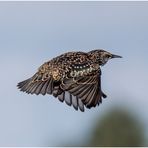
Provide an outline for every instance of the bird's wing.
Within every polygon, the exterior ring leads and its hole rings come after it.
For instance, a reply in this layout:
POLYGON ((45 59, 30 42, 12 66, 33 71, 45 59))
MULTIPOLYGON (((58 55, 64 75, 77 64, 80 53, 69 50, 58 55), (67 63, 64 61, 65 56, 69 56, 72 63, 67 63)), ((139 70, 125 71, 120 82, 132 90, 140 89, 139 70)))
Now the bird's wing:
MULTIPOLYGON (((77 101, 81 100, 82 103, 88 108, 94 107, 101 102, 102 102, 102 97, 103 95, 101 89, 101 71, 95 74, 96 75, 91 75, 83 77, 76 77, 75 79, 73 78, 65 79, 61 85, 62 89, 68 92, 69 92, 69 94, 76 97, 77 101)), ((65 95, 63 93, 62 99, 64 99, 65 95)), ((76 106, 79 106, 79 104, 77 102, 78 105, 76 106)), ((60 97, 61 99, 61 96, 60 97)))
POLYGON ((20 90, 29 94, 34 94, 38 95, 40 94, 45 95, 46 93, 48 94, 52 94, 53 92, 53 81, 52 77, 48 76, 47 75, 45 80, 45 74, 38 72, 34 75, 34 76, 26 80, 19 83, 18 82, 18 87, 20 90))
POLYGON ((81 100, 82 99, 80 99, 76 96, 74 96, 70 93, 68 91, 64 91, 59 95, 57 96, 59 100, 59 101, 64 102, 64 100, 66 104, 70 106, 72 105, 75 109, 76 110, 78 110, 78 107, 83 113, 84 111, 84 105, 81 100))
POLYGON ((79 97, 74 96, 67 91, 63 91, 58 83, 55 87, 55 83, 54 81, 51 77, 47 77, 49 78, 45 80, 42 79, 43 77, 44 76, 37 72, 33 77, 22 82, 18 83, 18 87, 20 90, 29 94, 34 94, 38 95, 40 94, 44 95, 47 94, 51 94, 55 97, 59 97, 58 98, 61 102, 65 101, 66 104, 70 106, 73 105, 73 106, 77 111, 78 109, 79 108, 83 113, 84 109, 84 105, 80 99, 77 98, 79 97))
POLYGON ((29 94, 37 94, 35 95, 43 94, 41 95, 50 94, 54 94, 52 95, 56 96, 62 93, 62 91, 59 87, 59 82, 55 82, 55 81, 52 76, 50 67, 49 65, 50 63, 46 62, 48 63, 45 63, 39 68, 37 73, 35 74, 30 78, 22 82, 18 83, 18 87, 20 90, 29 94))

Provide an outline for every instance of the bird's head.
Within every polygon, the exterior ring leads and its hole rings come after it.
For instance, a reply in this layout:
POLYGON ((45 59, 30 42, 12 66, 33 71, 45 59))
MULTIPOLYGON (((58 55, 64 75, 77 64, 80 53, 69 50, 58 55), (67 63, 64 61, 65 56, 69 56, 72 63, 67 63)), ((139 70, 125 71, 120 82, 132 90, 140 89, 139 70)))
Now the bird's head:
POLYGON ((118 58, 122 58, 122 57, 118 55, 112 54, 111 53, 101 49, 97 49, 99 50, 94 50, 90 52, 88 52, 92 55, 94 56, 92 56, 94 60, 98 63, 99 63, 100 66, 102 66, 107 63, 109 59, 118 58))

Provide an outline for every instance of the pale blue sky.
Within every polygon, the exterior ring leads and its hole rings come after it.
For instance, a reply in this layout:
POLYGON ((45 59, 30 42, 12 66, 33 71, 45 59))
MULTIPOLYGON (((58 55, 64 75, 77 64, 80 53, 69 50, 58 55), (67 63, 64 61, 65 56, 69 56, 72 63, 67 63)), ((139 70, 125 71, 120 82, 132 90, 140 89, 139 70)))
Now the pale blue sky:
POLYGON ((0 90, 0 146, 52 146, 61 144, 71 140, 76 143, 80 142, 85 139, 85 136, 89 134, 89 130, 92 126, 95 118, 100 116, 110 108, 116 104, 122 107, 129 107, 133 109, 145 125, 148 125, 148 99, 147 91, 148 87, 148 12, 148 2, 0 2, 0 62, 1 72, 0 83, 1 81, 0 90), (113 53, 123 56, 123 59, 114 59, 102 68, 102 87, 109 97, 103 101, 102 105, 97 108, 90 110, 86 110, 86 113, 77 112, 72 108, 59 102, 51 96, 32 96, 18 91, 16 87, 17 83, 31 76, 43 62, 47 61, 58 55, 68 51, 87 51, 98 48, 103 48, 113 53))

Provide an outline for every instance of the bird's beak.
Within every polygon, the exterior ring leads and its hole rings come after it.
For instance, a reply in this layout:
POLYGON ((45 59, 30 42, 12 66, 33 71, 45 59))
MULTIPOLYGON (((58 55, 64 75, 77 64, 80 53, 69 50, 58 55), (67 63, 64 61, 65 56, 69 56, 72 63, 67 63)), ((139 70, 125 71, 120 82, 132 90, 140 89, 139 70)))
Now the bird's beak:
POLYGON ((122 56, 112 54, 112 57, 110 58, 122 58, 122 56))

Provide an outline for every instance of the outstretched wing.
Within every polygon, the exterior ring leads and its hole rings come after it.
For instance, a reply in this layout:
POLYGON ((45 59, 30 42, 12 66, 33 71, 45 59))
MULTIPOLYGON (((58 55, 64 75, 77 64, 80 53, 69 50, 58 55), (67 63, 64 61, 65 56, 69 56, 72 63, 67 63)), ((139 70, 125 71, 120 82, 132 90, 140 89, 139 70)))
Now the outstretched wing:
POLYGON ((63 91, 60 86, 57 82, 55 83, 53 79, 51 77, 47 78, 49 79, 43 80, 40 78, 44 76, 39 75, 39 73, 36 73, 33 77, 22 82, 18 83, 18 87, 20 90, 29 94, 34 94, 38 95, 40 94, 44 95, 47 94, 51 94, 55 97, 59 97, 58 98, 61 102, 65 101, 66 104, 70 106, 73 105, 73 106, 77 111, 78 109, 79 108, 83 113, 84 109, 84 105, 80 99, 77 98, 79 97, 74 96, 68 92, 67 91, 63 91))
MULTIPOLYGON (((94 75, 84 76, 86 77, 80 77, 65 79, 61 85, 62 89, 68 92, 69 92, 69 94, 76 97, 77 98, 77 102, 79 102, 79 100, 88 108, 94 107, 98 104, 99 105, 102 101, 102 96, 105 97, 107 96, 101 91, 101 70, 98 74, 98 72, 94 75)), ((64 99, 64 94, 62 94, 62 99, 64 99)), ((61 94, 60 97, 58 96, 60 100, 61 98, 61 94)))
POLYGON ((50 77, 49 77, 45 79, 41 79, 43 78, 43 74, 42 74, 38 72, 34 75, 34 76, 22 82, 18 83, 18 85, 17 85, 20 90, 29 94, 34 94, 38 95, 41 94, 43 95, 48 94, 52 94, 53 92, 53 79, 50 77))

